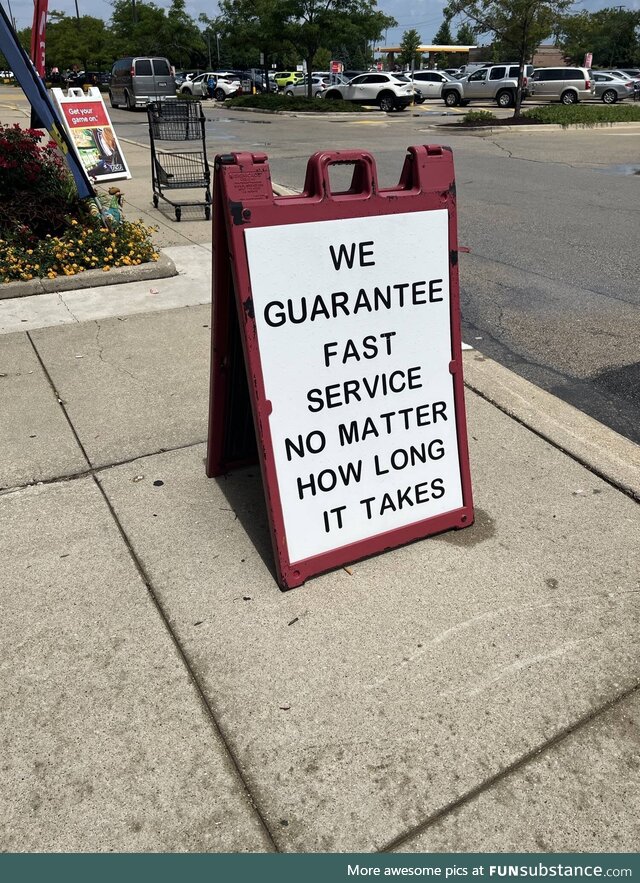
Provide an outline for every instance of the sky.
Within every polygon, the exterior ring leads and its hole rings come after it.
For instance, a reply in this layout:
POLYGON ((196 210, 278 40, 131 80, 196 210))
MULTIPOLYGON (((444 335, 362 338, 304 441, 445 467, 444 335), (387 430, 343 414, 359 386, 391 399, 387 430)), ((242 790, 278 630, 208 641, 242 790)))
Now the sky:
MULTIPOLYGON (((445 4, 444 0, 378 0, 378 7, 386 14, 394 17, 398 22, 398 28, 389 29, 382 42, 385 45, 398 45, 404 32, 410 29, 416 29, 421 35, 423 43, 431 43, 443 20, 442 10, 445 4)), ((31 25, 33 13, 33 0, 0 0, 6 12, 14 16, 19 30, 31 25)), ((584 10, 593 11, 610 6, 621 6, 631 9, 640 9, 640 0, 628 0, 624 3, 616 0, 576 0, 573 7, 574 11, 584 10)), ((77 0, 79 12, 108 20, 111 13, 111 0, 77 0)), ((186 0, 187 11, 196 20, 202 11, 213 18, 217 12, 217 4, 206 0, 186 0)), ((64 12, 70 16, 75 15, 75 0, 49 0, 49 8, 64 12)), ((157 6, 166 7, 170 6, 170 0, 154 0, 157 6)), ((455 38, 456 25, 454 21, 452 30, 455 38)))

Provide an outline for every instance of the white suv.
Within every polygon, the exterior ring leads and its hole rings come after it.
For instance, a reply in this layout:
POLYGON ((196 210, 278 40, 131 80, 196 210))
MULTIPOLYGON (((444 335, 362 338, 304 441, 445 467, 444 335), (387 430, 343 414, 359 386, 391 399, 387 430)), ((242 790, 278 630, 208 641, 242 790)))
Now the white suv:
POLYGON ((214 98, 218 101, 224 101, 226 98, 234 96, 241 91, 241 82, 231 74, 225 74, 217 72, 205 72, 190 80, 185 80, 180 89, 181 94, 189 94, 195 97, 209 97, 209 93, 208 84, 211 77, 215 79, 214 98))
POLYGON ((402 110, 411 104, 414 98, 414 88, 405 75, 380 72, 369 72, 355 77, 346 84, 335 85, 325 91, 324 96, 325 100, 338 100, 342 99, 364 105, 376 105, 383 111, 402 110))

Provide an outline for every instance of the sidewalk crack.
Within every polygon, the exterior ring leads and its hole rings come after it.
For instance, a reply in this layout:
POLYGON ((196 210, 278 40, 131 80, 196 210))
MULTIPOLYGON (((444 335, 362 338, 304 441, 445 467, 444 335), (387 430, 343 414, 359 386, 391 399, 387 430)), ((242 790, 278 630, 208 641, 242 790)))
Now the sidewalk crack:
POLYGON ((75 315, 70 308, 66 301, 65 301, 62 293, 58 291, 57 295, 59 303, 64 307, 74 322, 79 323, 80 321, 75 315))
POLYGON ((124 373, 144 388, 144 385, 140 379, 127 369, 122 366, 109 361, 104 356, 104 347, 100 340, 100 336, 102 330, 100 322, 96 321, 96 329, 95 343, 98 350, 98 360, 107 366, 117 371, 124 373))

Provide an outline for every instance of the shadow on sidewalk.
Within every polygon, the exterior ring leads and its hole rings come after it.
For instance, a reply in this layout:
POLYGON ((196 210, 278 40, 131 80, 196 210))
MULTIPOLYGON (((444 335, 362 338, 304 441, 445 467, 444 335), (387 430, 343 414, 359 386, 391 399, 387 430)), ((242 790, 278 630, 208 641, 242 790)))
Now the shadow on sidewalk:
POLYGON ((266 505, 260 468, 257 464, 212 479, 218 486, 234 514, 241 524, 269 572, 277 583, 274 554, 272 549, 266 505))

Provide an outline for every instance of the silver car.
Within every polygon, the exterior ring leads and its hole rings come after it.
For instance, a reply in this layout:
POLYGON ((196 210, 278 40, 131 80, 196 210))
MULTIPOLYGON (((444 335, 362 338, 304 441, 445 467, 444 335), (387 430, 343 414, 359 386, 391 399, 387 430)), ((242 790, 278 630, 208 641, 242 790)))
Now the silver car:
POLYGON ((453 77, 444 71, 428 70, 421 70, 407 75, 413 82, 415 87, 419 94, 416 98, 416 102, 420 104, 426 99, 436 99, 441 97, 442 88, 444 83, 455 81, 453 77))
MULTIPOLYGON (((309 80, 306 75, 304 79, 294 84, 290 84, 285 87, 284 92, 285 96, 290 97, 307 97, 309 80)), ((312 95, 315 98, 322 98, 324 93, 331 84, 329 78, 312 75, 311 79, 312 95)))
POLYGON ((605 104, 612 104, 629 97, 633 97, 634 89, 634 82, 630 79, 625 80, 608 73, 593 72, 592 76, 595 84, 595 97, 600 98, 605 104))
POLYGON ((617 69, 613 70, 607 70, 601 72, 626 81, 628 80, 633 83, 633 97, 637 100, 640 96, 640 73, 635 69, 617 69))

